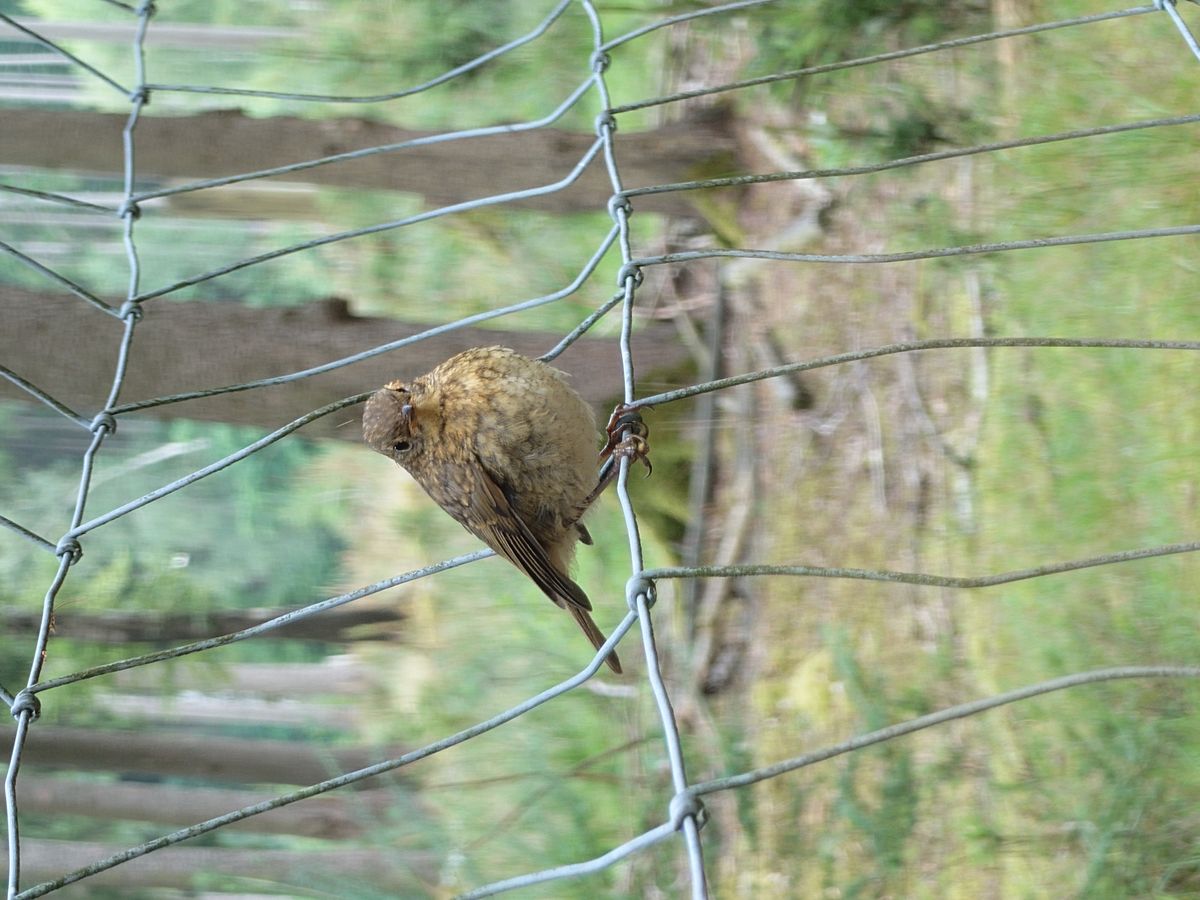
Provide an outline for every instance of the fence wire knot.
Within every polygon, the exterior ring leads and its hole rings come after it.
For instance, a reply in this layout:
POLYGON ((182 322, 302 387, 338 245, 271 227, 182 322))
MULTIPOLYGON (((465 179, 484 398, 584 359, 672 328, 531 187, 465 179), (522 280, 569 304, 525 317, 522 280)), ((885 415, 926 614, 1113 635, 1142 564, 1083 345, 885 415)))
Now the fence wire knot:
POLYGON ((641 267, 631 263, 627 263, 622 266, 618 272, 617 281, 618 287, 624 288, 628 279, 633 279, 633 287, 638 287, 642 284, 644 277, 641 267))
POLYGON ((616 132, 618 128, 616 119, 612 112, 606 109, 597 116, 595 120, 595 129, 598 136, 602 138, 611 133, 616 132))
POLYGON ((627 603, 631 611, 637 612, 637 598, 642 595, 645 599, 647 609, 651 608, 656 601, 656 586, 654 581, 641 575, 635 575, 627 581, 626 590, 627 603))
POLYGON ((26 688, 16 694, 11 709, 11 713, 14 719, 19 719, 22 714, 30 713, 30 721, 35 721, 40 717, 41 709, 40 701, 36 695, 26 688))
POLYGON ((136 221, 140 218, 141 214, 140 206, 135 201, 126 199, 117 210, 118 217, 122 219, 129 218, 136 221))
POLYGON ((70 564, 73 565, 81 559, 83 552, 82 547, 77 539, 68 536, 61 539, 56 546, 55 551, 55 556, 60 557, 67 555, 70 557, 70 564))
POLYGON ((633 207, 628 197, 623 194, 615 194, 610 197, 607 206, 609 214, 615 221, 622 214, 627 217, 633 214, 633 207))
POLYGON ((611 62, 611 57, 606 51, 598 51, 592 55, 590 60, 593 71, 599 74, 607 70, 611 62))
POLYGON ((117 429, 117 420, 109 411, 100 411, 93 419, 90 425, 90 430, 94 433, 98 433, 102 431, 107 434, 114 434, 117 429))
POLYGON ((708 818, 706 810, 700 799, 688 789, 673 795, 668 807, 669 821, 672 828, 677 831, 681 830, 685 819, 689 817, 695 821, 698 828, 702 828, 706 823, 708 818))
POLYGON ((124 303, 120 308, 119 312, 119 316, 122 320, 131 319, 136 322, 141 320, 144 314, 140 301, 130 300, 124 303))

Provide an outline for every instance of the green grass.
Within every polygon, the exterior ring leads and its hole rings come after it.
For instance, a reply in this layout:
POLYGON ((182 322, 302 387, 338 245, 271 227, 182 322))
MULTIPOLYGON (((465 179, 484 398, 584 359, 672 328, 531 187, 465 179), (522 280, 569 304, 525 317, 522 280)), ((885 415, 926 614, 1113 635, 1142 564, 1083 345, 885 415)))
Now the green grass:
MULTIPOLYGON (((1194 539, 1197 470, 1191 449, 1200 415, 1194 355, 1185 352, 1033 350, 992 355, 994 383, 976 475, 982 531, 972 540, 977 571, 994 571, 1194 539)), ((993 755, 994 830, 1010 845, 1034 837, 1019 853, 1025 865, 1002 868, 1006 895, 1044 896, 1050 889, 1087 897, 1194 896, 1198 889, 1194 842, 1200 747, 1193 687, 1158 681, 1083 689, 991 716, 981 726, 1010 751, 993 755)), ((1131 563, 1005 586, 962 604, 964 626, 981 636, 967 662, 983 685, 1008 686, 1099 666, 1193 662, 1200 616, 1194 593, 1200 569, 1194 556, 1131 563)), ((1005 154, 982 164, 998 238, 1124 230, 1195 222, 1197 129, 1187 126, 1005 154)), ((1194 305, 1196 238, 1177 238, 1013 254, 998 262, 990 321, 997 334, 1195 339, 1200 333, 1200 310, 1194 305)), ((1196 74, 1177 66, 1132 65, 1138 60, 1185 57, 1165 22, 1136 22, 1072 31, 1054 54, 1030 48, 1019 73, 1019 133, 1033 133, 1189 111, 1196 74)))
MULTIPOLYGON (((744 878, 762 896, 842 896, 1182 897, 1200 895, 1196 840, 1200 739, 1194 683, 1156 680, 1084 687, 1027 702, 777 779, 738 799, 758 820, 744 878)), ((1200 561, 1187 554, 1093 569, 953 595, 947 646, 923 646, 903 630, 909 608, 931 603, 930 594, 860 584, 776 582, 762 588, 783 622, 802 616, 791 640, 772 643, 748 728, 759 765, 937 708, 1068 673, 1106 666, 1195 662, 1200 561), (829 619, 837 626, 815 635, 814 624, 829 619)), ((1200 416, 1195 355, 1181 351, 1009 349, 991 351, 984 430, 970 473, 973 529, 943 504, 920 539, 921 570, 968 575, 999 572, 1128 549, 1194 540, 1200 477, 1194 450, 1200 416)), ((886 159, 892 126, 933 110, 949 143, 962 144, 1195 112, 1196 65, 1166 17, 1148 15, 1014 42, 1015 67, 1002 68, 991 50, 941 54, 890 67, 813 78, 799 94, 776 94, 828 115, 810 145, 814 167, 886 159)), ((862 217, 890 250, 1194 224, 1197 211, 1200 127, 1180 126, 975 157, 971 165, 973 216, 956 213, 953 166, 893 172, 854 181, 839 198, 847 221, 862 217)), ((982 280, 988 333, 1006 335, 1200 339, 1195 236, 1025 251, 918 265, 914 329, 920 337, 968 333, 962 276, 972 269, 982 280)), ((900 555, 860 499, 835 507, 836 452, 800 435, 807 470, 794 495, 768 499, 777 561, 808 561, 815 548, 831 564, 892 566, 900 555), (831 549, 825 523, 784 519, 786 509, 817 510, 840 518, 841 539, 831 549)), ((882 306, 884 287, 848 275, 839 313, 851 317, 882 306)), ((1024 10, 1032 23, 1102 10, 1093 3, 1055 3, 1024 10)), ((913 43, 893 30, 849 55, 913 43)), ((944 394, 950 421, 966 395, 952 380, 944 394)), ((930 355, 919 363, 925 373, 962 363, 930 355)))

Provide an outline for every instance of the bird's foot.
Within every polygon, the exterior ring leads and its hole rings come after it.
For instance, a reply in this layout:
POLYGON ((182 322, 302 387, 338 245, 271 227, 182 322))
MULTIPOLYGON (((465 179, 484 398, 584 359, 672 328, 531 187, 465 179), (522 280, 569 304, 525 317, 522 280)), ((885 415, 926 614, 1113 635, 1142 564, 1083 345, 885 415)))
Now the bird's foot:
POLYGON ((615 409, 606 428, 607 441, 600 454, 600 459, 606 461, 602 474, 602 480, 606 471, 612 469, 622 456, 633 461, 639 461, 647 468, 647 477, 652 471, 652 465, 649 459, 648 429, 641 416, 639 409, 620 404, 615 409))
POLYGON ((598 483, 579 507, 579 517, 583 514, 617 476, 619 460, 623 457, 642 462, 646 467, 648 477, 653 468, 649 460, 648 430, 637 408, 632 409, 621 403, 615 409, 606 428, 607 441, 598 458, 604 461, 598 476, 598 483))

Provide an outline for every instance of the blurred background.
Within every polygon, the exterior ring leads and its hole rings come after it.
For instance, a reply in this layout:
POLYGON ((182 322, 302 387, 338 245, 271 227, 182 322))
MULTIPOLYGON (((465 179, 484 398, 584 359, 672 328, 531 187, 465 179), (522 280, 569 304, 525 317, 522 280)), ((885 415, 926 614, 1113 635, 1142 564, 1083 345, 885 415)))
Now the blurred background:
MULTIPOLYGON (((742 386, 649 411, 654 475, 630 479, 649 565, 768 563, 857 567, 974 576, 1193 539, 1199 497, 1197 361, 1184 351, 1003 348, 906 353, 742 386)), ((576 627, 505 562, 490 559, 385 591, 266 637, 45 692, 19 778, 25 887, 173 829, 416 748, 488 717, 576 673, 590 658, 576 627)), ((705 854, 714 897, 1187 897, 1200 895, 1200 732, 1194 684, 1173 680, 1096 685, 1017 704, 706 800, 705 854)), ((693 782, 739 772, 963 701, 1089 668, 1195 661, 1197 559, 1184 553, 972 591, 824 579, 766 578, 660 582, 654 624, 693 782)), ((636 631, 621 647, 628 674, 597 679, 502 728, 387 775, 208 834, 61 891, 76 897, 440 897, 510 875, 597 856, 663 821, 673 789, 636 631)), ((479 547, 396 466, 364 449, 352 406, 193 486, 90 532, 58 600, 43 679, 231 630, 479 547)), ((728 374, 917 338, 1001 336, 1192 339, 1199 333, 1197 238, 1183 236, 866 266, 717 259, 647 269, 635 320, 638 397, 728 374)), ((1019 37, 639 109, 619 116, 616 155, 627 187, 718 176, 861 165, 988 142, 1194 112, 1200 65, 1159 12, 1019 37)), ((611 228, 602 166, 568 191, 316 246, 147 299, 122 402, 285 374, 459 318, 557 291, 574 280, 611 228)), ((634 256, 725 246, 827 254, 878 253, 1196 223, 1200 125, 1185 124, 965 157, 855 177, 781 182, 633 198, 634 256)), ((598 104, 593 91, 528 143, 485 138, 418 148, 144 201, 135 231, 146 293, 255 255, 565 176, 591 141, 598 104)), ((333 95, 387 93, 434 77, 534 28, 551 4, 493 0, 230 3, 160 2, 146 39, 149 82, 333 95)), ((438 88, 392 101, 355 104, 154 89, 137 130, 137 191, 151 191, 441 131, 535 120, 555 110, 590 73, 591 27, 573 3, 540 39, 438 88)), ((709 85, 1110 9, 1093 0, 866 3, 770 3, 664 28, 614 49, 606 78, 615 105, 709 85)), ((87 515, 97 515, 221 458, 315 407, 422 371, 464 346, 495 341, 543 353, 612 294, 621 260, 614 249, 574 295, 303 382, 125 414, 98 456, 87 515)), ((118 207, 126 96, 0 21, 0 183, 118 207)), ((90 417, 103 405, 121 327, 11 256, 0 257, 1 362, 90 417)), ((7 387, 0 396, 0 513, 53 541, 68 529, 89 433, 7 387)), ((120 306, 130 274, 117 217, 0 191, 0 240, 120 306)), ((134 16, 97 0, 0 0, 0 12, 57 42, 125 86, 133 83, 134 16)), ((54 555, 0 531, 0 683, 24 686, 54 555)), ((527 897, 677 897, 689 890, 681 843, 669 840, 595 876, 520 891, 527 897)), ((624 616, 629 547, 615 496, 604 497, 588 521, 596 546, 580 548, 576 572, 607 632, 624 616)), ((617 312, 558 360, 604 416, 620 396, 617 312)), ((695 7, 636 0, 599 6, 607 38, 695 7)))

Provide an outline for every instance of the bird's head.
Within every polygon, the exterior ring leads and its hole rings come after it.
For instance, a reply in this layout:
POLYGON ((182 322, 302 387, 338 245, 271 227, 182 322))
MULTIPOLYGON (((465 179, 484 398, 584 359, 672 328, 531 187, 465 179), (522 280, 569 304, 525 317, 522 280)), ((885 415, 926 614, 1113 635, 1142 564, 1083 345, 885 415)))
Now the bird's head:
POLYGON ((373 449, 403 465, 420 447, 422 440, 422 417, 419 411, 419 405, 410 386, 395 380, 375 392, 367 401, 363 415, 363 433, 365 442, 373 449))

